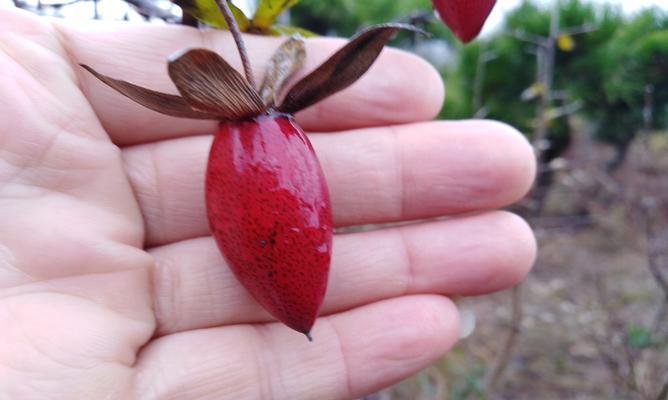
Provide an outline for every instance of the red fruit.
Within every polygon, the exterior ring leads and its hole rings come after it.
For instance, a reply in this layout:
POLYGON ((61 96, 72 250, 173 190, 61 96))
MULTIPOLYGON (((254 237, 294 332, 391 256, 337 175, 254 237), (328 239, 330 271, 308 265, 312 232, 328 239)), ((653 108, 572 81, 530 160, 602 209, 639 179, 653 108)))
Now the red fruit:
POLYGON ((478 36, 487 18, 491 12, 497 0, 433 0, 433 4, 439 15, 448 27, 466 44, 478 36))
POLYGON ((193 49, 173 57, 168 64, 168 72, 180 95, 161 93, 100 74, 88 66, 82 66, 107 85, 148 108, 175 117, 221 120, 210 152, 206 177, 206 202, 209 225, 223 256, 239 281, 264 308, 286 325, 309 336, 325 294, 332 246, 332 213, 325 179, 311 144, 291 115, 349 86, 368 70, 393 34, 401 29, 417 31, 415 27, 399 24, 388 24, 372 27, 362 32, 315 70, 295 84, 285 95, 281 104, 277 106, 284 84, 302 64, 305 56, 304 43, 295 37, 281 45, 268 65, 264 81, 259 92, 219 55, 206 49, 193 49))
POLYGON ((266 115, 247 121, 221 123, 210 152, 206 181, 206 201, 209 221, 214 237, 228 264, 239 280, 262 306, 278 319, 297 331, 308 334, 315 320, 326 291, 333 228, 331 208, 325 179, 311 144, 301 129, 291 117, 283 115, 266 115))

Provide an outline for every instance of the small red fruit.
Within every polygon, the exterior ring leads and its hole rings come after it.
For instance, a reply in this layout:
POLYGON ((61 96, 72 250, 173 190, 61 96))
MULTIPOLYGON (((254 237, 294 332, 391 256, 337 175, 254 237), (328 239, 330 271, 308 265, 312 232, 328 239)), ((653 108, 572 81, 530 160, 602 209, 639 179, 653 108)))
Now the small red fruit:
POLYGON ((478 36, 487 18, 491 12, 497 0, 433 0, 433 5, 441 18, 450 29, 466 44, 478 36))
POLYGON ((277 100, 286 81, 302 65, 305 55, 303 41, 293 38, 284 43, 270 61, 263 84, 259 92, 220 56, 206 49, 192 49, 169 59, 168 71, 181 96, 160 93, 102 75, 87 66, 83 66, 100 80, 131 99, 151 109, 171 116, 217 120, 221 121, 210 152, 206 176, 206 205, 209 224, 217 244, 238 280, 263 307, 279 320, 308 337, 325 295, 331 254, 333 229, 331 205, 325 179, 317 158, 307 137, 291 115, 351 85, 369 69, 393 34, 401 29, 417 31, 415 27, 399 24, 384 24, 363 31, 314 71, 302 79, 290 89, 278 107, 277 100))
POLYGON ((329 267, 333 227, 330 203, 324 176, 312 147, 305 134, 289 115, 273 115, 263 115, 248 121, 222 123, 211 148, 206 179, 206 204, 211 228, 215 238, 230 267, 262 306, 277 318, 299 332, 309 333, 325 294, 329 267))

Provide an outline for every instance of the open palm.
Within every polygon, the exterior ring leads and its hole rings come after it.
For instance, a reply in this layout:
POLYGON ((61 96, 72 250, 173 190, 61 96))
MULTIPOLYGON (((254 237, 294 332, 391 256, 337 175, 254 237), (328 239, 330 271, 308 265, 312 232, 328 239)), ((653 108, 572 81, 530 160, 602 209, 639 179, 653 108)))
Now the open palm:
MULTIPOLYGON (((335 237, 330 285, 321 316, 314 328, 315 343, 277 323, 252 300, 228 270, 208 232, 203 199, 204 169, 216 122, 175 119, 141 108, 83 72, 77 65, 84 62, 109 75, 161 91, 174 92, 164 68, 167 55, 188 47, 210 47, 238 66, 233 43, 225 33, 172 26, 93 24, 84 28, 51 23, 17 10, 0 10, 0 399, 342 399, 360 396, 390 384, 423 368, 447 351, 458 338, 458 312, 445 295, 475 295, 499 290, 517 283, 529 269, 535 254, 533 236, 523 221, 507 212, 487 211, 517 201, 529 187, 535 170, 531 149, 520 135, 503 124, 479 121, 427 122, 439 109, 443 94, 439 77, 424 61, 395 50, 386 50, 367 76, 348 90, 298 115, 298 119, 309 132, 329 182, 336 226, 421 220, 425 221, 367 232, 339 234, 335 237)), ((307 70, 312 69, 342 44, 333 38, 307 41, 307 70)), ((250 36, 247 43, 255 66, 262 66, 281 41, 250 36)))

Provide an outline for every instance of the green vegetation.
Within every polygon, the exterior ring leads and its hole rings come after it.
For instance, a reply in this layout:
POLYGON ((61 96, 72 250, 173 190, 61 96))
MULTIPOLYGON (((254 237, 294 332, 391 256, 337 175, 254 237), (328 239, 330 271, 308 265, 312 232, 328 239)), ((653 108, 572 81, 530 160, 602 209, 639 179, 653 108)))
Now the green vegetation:
MULTIPOLYGON (((612 169, 622 161, 630 142, 643 127, 659 130, 668 129, 668 15, 657 7, 629 18, 622 15, 618 9, 600 6, 584 0, 561 0, 560 5, 559 31, 570 33, 556 49, 552 97, 544 111, 548 121, 550 146, 547 150, 546 160, 556 157, 570 144, 571 134, 568 116, 573 114, 560 112, 572 106, 577 115, 589 122, 595 138, 614 145, 618 151, 617 158, 610 163, 612 169)), ((448 97, 441 114, 442 118, 468 118, 476 115, 501 120, 517 127, 529 136, 533 135, 537 118, 537 104, 542 87, 537 84, 537 68, 536 44, 527 39, 549 36, 552 9, 527 0, 509 14, 503 27, 493 35, 464 46, 456 42, 440 23, 426 23, 426 28, 434 33, 434 38, 421 40, 446 40, 459 54, 442 72, 447 88, 448 97), (476 97, 476 77, 480 88, 476 97), (484 62, 478 64, 482 54, 484 62)), ((431 4, 426 0, 409 0, 405 1, 377 0, 362 2, 351 0, 336 0, 325 2, 314 0, 302 0, 291 12, 293 24, 324 34, 350 35, 362 27, 375 23, 429 16, 431 4)))
POLYGON ((427 0, 405 0, 399 1, 377 0, 369 0, 365 1, 351 0, 322 1, 318 0, 303 0, 291 12, 292 23, 321 34, 336 34, 340 36, 350 36, 362 27, 378 23, 382 23, 399 19, 405 19, 412 14, 421 10, 431 13, 431 2, 427 0))

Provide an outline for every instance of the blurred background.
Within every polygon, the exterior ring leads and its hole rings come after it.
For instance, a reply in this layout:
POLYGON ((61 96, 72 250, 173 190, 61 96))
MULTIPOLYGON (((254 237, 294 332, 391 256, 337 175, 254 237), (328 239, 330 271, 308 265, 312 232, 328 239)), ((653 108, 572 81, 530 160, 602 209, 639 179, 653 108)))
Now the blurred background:
MULTIPOLYGON (((279 23, 302 27, 321 35, 348 36, 369 24, 391 21, 411 22, 434 34, 430 38, 402 33, 393 44, 425 57, 442 73, 448 93, 440 118, 493 118, 517 126, 533 143, 540 166, 536 186, 525 199, 510 209, 528 219, 536 231, 540 248, 536 266, 522 286, 491 296, 458 300, 464 311, 464 324, 469 335, 446 357, 412 378, 367 399, 439 400, 444 399, 668 399, 668 0, 603 1, 585 0, 539 1, 499 0, 480 38, 468 45, 461 45, 434 14, 429 0, 301 0, 278 18, 279 23)), ((0 0, 40 14, 77 20, 96 19, 182 23, 182 10, 166 0, 0 0)), ((243 11, 251 14, 254 4, 252 0, 234 2, 243 11)), ((183 22, 192 25, 198 22, 185 17, 183 22)))

